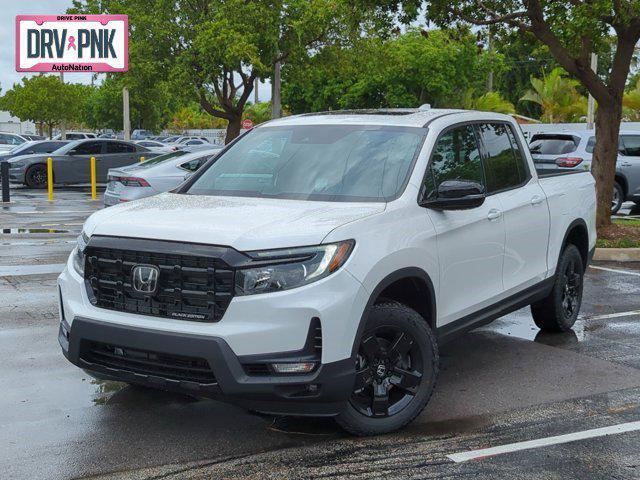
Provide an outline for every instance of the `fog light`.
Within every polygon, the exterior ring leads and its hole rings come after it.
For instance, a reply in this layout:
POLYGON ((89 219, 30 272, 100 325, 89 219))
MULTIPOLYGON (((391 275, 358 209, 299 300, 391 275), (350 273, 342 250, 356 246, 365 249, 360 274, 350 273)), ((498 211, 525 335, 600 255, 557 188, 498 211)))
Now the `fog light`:
POLYGON ((275 363, 271 364, 274 371, 281 374, 302 373, 307 373, 311 371, 315 368, 315 362, 302 362, 298 363, 275 363))

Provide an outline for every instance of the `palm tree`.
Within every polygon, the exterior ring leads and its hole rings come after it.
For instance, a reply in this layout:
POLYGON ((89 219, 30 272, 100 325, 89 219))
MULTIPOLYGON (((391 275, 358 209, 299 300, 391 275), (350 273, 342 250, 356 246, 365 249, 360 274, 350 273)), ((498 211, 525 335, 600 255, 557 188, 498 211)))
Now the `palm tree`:
POLYGON ((526 92, 520 100, 533 102, 539 104, 542 108, 542 112, 541 121, 552 123, 573 122, 579 121, 586 115, 587 107, 587 99, 578 92, 576 88, 580 83, 576 80, 571 79, 566 77, 563 69, 559 68, 555 68, 547 75, 543 74, 542 78, 531 77, 531 82, 533 89, 526 92))
POLYGON ((493 91, 485 93, 479 97, 474 97, 474 89, 468 89, 465 93, 462 102, 462 108, 466 109, 484 111, 508 114, 515 113, 515 108, 513 104, 504 98, 497 92, 493 91))

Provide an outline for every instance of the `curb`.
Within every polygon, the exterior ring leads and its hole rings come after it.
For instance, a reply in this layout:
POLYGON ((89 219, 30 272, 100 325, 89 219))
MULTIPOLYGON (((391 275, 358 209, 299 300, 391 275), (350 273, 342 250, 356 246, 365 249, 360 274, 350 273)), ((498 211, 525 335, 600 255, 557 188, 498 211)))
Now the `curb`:
POLYGON ((640 248, 596 248, 596 250, 593 259, 600 261, 627 262, 640 262, 640 248))

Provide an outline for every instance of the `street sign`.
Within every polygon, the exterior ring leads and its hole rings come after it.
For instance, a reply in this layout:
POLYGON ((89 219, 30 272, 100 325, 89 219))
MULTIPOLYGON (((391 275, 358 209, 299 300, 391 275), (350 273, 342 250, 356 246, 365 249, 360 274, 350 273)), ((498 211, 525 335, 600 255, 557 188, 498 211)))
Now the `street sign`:
POLYGON ((253 121, 251 119, 247 118, 245 119, 244 119, 242 123, 242 127, 245 129, 251 129, 254 125, 253 121))
POLYGON ((128 15, 17 15, 15 22, 15 37, 16 41, 15 66, 17 71, 44 72, 120 72, 128 70, 128 15))

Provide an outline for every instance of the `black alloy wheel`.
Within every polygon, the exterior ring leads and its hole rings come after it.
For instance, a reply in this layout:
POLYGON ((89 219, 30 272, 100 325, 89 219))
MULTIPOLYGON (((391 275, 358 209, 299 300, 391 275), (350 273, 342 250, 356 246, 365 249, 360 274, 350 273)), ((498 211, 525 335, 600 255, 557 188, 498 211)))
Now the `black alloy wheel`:
POLYGON ((373 304, 368 312, 364 331, 357 342, 354 354, 355 370, 353 387, 342 413, 336 417, 337 423, 348 432, 357 435, 375 435, 391 432, 408 424, 424 409, 434 390, 438 371, 439 359, 437 342, 428 322, 422 315, 405 305, 392 301, 373 304))
POLYGON ((582 282, 582 274, 577 272, 582 269, 582 265, 576 265, 576 258, 571 258, 566 263, 565 270, 561 273, 562 291, 563 289, 562 304, 563 312, 567 320, 573 317, 580 305, 582 292, 581 286, 582 282))
POLYGON ((389 325, 379 327, 372 331, 362 340, 359 351, 356 372, 356 381, 350 402, 357 411, 368 417, 385 417, 397 414, 408 405, 415 396, 423 374, 423 363, 419 346, 408 332, 404 332, 397 326, 389 325))
POLYGON ((559 259, 553 288, 546 297, 531 304, 531 312, 535 323, 541 330, 549 332, 568 332, 576 322, 582 301, 584 268, 584 261, 579 251, 575 245, 569 244, 564 249, 559 259))
POLYGON ((40 164, 36 164, 28 168, 25 174, 25 184, 30 188, 45 188, 47 185, 47 166, 40 164))

